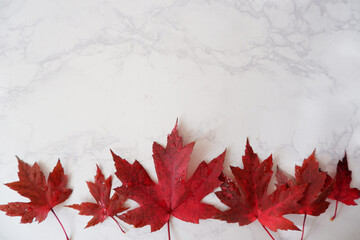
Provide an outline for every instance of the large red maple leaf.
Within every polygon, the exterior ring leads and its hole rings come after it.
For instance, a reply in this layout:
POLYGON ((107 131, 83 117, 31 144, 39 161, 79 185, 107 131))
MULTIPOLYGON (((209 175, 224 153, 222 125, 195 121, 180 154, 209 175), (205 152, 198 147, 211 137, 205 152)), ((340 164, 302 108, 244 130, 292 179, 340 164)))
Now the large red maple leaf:
POLYGON ((224 182, 221 186, 221 191, 215 193, 222 203, 231 208, 217 215, 216 218, 232 223, 237 223, 241 226, 249 224, 258 219, 260 223, 270 236, 274 240, 267 228, 273 231, 277 231, 277 229, 288 230, 300 230, 290 221, 282 216, 290 213, 295 209, 297 209, 301 206, 297 203, 303 196, 305 186, 281 187, 277 188, 274 192, 269 195, 267 194, 269 183, 273 173, 272 168, 273 163, 271 155, 265 160, 260 163, 258 156, 254 152, 247 139, 245 154, 242 159, 244 168, 235 167, 231 167, 231 171, 235 177, 235 182, 226 178, 224 182))
POLYGON ((213 206, 200 201, 221 184, 218 178, 222 171, 225 152, 220 155, 209 163, 203 161, 189 180, 187 180, 187 169, 191 154, 195 143, 193 142, 184 146, 182 138, 178 134, 177 123, 169 136, 168 134, 167 143, 165 148, 155 142, 153 145, 153 157, 158 179, 158 183, 154 182, 140 163, 136 161, 132 164, 112 152, 115 163, 116 171, 116 175, 124 185, 115 189, 119 194, 124 195, 138 203, 140 207, 129 211, 118 218, 137 227, 142 227, 150 224, 152 232, 161 229, 167 222, 168 226, 168 236, 170 240, 170 233, 169 220, 171 215, 186 222, 199 223, 199 219, 204 219, 211 218, 220 211, 213 206))
POLYGON ((18 167, 19 171, 18 173, 19 181, 5 184, 8 187, 16 191, 23 196, 30 199, 30 202, 12 202, 5 205, 0 205, 0 210, 6 212, 6 215, 11 216, 21 216, 21 223, 31 223, 34 219, 40 223, 45 220, 49 212, 51 211, 59 222, 66 236, 66 239, 69 239, 63 226, 53 209, 55 206, 65 201, 69 197, 72 192, 72 190, 66 187, 67 183, 67 175, 64 174, 64 170, 61 164, 60 160, 58 160, 57 164, 49 175, 47 182, 44 175, 37 163, 34 163, 32 167, 18 158, 18 167))
POLYGON ((301 206, 300 208, 294 210, 293 213, 304 214, 303 226, 301 239, 303 239, 304 233, 304 228, 307 215, 318 216, 326 211, 330 203, 326 201, 326 199, 330 193, 332 188, 332 183, 325 187, 325 182, 328 175, 324 172, 320 171, 319 164, 316 160, 315 151, 306 159, 304 159, 302 166, 295 166, 295 179, 288 178, 282 173, 278 170, 277 178, 279 186, 288 187, 299 185, 306 185, 303 198, 299 202, 301 206))
POLYGON ((327 198, 331 199, 336 200, 336 204, 334 216, 330 220, 334 220, 336 216, 337 209, 339 201, 347 205, 357 205, 357 203, 353 200, 360 198, 360 190, 356 188, 350 188, 350 184, 352 180, 351 174, 352 174, 348 167, 347 155, 345 154, 342 161, 340 159, 337 165, 337 169, 336 174, 333 181, 334 181, 333 189, 327 198))
POLYGON ((112 183, 112 177, 105 178, 99 166, 97 166, 97 172, 94 178, 94 182, 87 182, 87 185, 91 194, 96 201, 96 203, 86 202, 79 204, 74 204, 67 207, 69 207, 78 210, 80 215, 94 216, 88 223, 85 228, 90 227, 102 222, 109 217, 113 219, 117 224, 121 230, 121 231, 125 233, 119 224, 114 217, 116 215, 128 209, 123 205, 126 200, 124 196, 114 193, 110 199, 110 195, 112 183))

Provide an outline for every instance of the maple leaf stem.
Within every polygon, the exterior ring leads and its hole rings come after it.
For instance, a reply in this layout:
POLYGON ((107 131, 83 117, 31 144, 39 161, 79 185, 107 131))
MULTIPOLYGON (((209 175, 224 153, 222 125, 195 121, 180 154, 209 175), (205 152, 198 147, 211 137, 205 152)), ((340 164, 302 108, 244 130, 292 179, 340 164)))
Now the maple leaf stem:
POLYGON ((120 225, 116 219, 112 216, 111 217, 116 223, 120 229, 123 233, 126 233, 120 225))
POLYGON ((335 218, 337 213, 338 203, 339 202, 337 199, 336 203, 335 212, 333 216, 330 220, 333 221, 335 218))
POLYGON ((304 233, 305 225, 307 214, 305 214, 304 217, 303 222, 302 233, 301 240, 303 240, 304 233))
POLYGON ((268 230, 263 224, 261 224, 262 226, 271 238, 272 240, 276 240, 275 239, 268 230))
POLYGON ((51 207, 51 211, 54 215, 62 228, 67 240, 70 240, 67 234, 63 225, 53 209, 51 207))
POLYGON ((171 240, 171 236, 170 227, 170 219, 167 223, 168 233, 168 240, 171 240))

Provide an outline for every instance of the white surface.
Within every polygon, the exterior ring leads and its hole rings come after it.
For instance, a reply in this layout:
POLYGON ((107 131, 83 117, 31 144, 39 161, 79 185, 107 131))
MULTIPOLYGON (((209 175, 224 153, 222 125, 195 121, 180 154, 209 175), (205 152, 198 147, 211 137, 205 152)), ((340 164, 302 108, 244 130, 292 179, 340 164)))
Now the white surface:
MULTIPOLYGON (((197 139, 189 170, 191 174, 202 159, 209 160, 228 148, 225 167, 240 164, 247 136, 262 159, 272 153, 279 166, 289 172, 316 148, 321 167, 333 176, 337 161, 347 150, 350 168, 353 172, 353 186, 360 187, 360 6, 359 0, 341 1, 241 1, 236 0, 208 1, 98 1, 94 0, 34 1, 2 0, 0 7, 0 184, 17 180, 16 154, 29 163, 39 162, 47 174, 60 158, 70 178, 69 184, 75 191, 65 205, 91 200, 85 181, 92 180, 98 163, 107 175, 115 172, 109 148, 130 161, 138 159, 156 179, 151 150, 153 140, 164 144, 178 116, 180 132, 186 143, 197 139)), ((60 206, 55 209, 73 240, 112 239, 167 239, 166 227, 151 234, 149 228, 132 229, 124 236, 111 219, 95 227, 83 229, 90 217, 79 216, 74 210, 60 206)), ((245 227, 214 220, 201 221, 199 226, 172 218, 172 240, 187 239, 207 240, 224 239, 269 239, 265 232, 257 222, 245 227)), ((306 239, 350 240, 359 239, 360 207, 340 207, 337 219, 333 222, 329 221, 335 206, 333 202, 326 213, 317 218, 309 217, 306 226, 306 239)), ((63 233, 52 214, 41 224, 19 224, 20 218, 11 218, 0 212, 0 239, 45 239, 64 240, 63 233)), ((0 203, 25 200, 2 184, 0 188, 0 203)), ((279 231, 273 235, 278 239, 300 239, 301 232, 279 231)), ((289 216, 301 228, 302 216, 289 216)), ((213 194, 208 198, 221 208, 213 194)), ((116 179, 114 185, 120 185, 116 179)))

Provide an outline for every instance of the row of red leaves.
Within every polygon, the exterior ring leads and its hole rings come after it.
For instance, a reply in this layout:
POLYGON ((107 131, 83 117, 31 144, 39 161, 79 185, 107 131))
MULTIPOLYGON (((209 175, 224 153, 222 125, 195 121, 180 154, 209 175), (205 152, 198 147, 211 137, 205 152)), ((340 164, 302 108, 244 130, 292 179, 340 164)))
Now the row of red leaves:
MULTIPOLYGON (((350 188, 351 176, 348 166, 346 154, 343 159, 338 162, 336 175, 333 179, 326 173, 321 171, 314 152, 304 160, 302 166, 295 166, 295 177, 289 177, 278 169, 276 175, 277 183, 274 191, 268 195, 269 182, 273 175, 272 167, 273 163, 272 156, 261 162, 247 140, 245 154, 242 159, 244 168, 230 167, 235 179, 231 179, 222 174, 225 151, 209 163, 203 162, 199 165, 194 174, 186 182, 188 165, 195 142, 185 145, 178 133, 177 123, 171 134, 168 135, 167 144, 165 148, 154 141, 153 148, 153 157, 157 175, 158 183, 154 182, 140 163, 136 160, 133 164, 111 152, 115 163, 116 170, 115 174, 123 184, 119 187, 115 188, 115 192, 110 199, 112 184, 112 177, 105 178, 98 166, 94 182, 87 182, 88 188, 96 203, 85 202, 68 206, 79 211, 80 215, 93 216, 86 227, 90 227, 102 222, 108 217, 112 218, 123 231, 115 217, 136 227, 151 226, 151 231, 157 231, 167 224, 169 240, 171 235, 169 220, 171 215, 186 222, 199 223, 200 219, 215 218, 243 226, 258 220, 270 237, 274 239, 268 230, 275 231, 280 230, 300 230, 293 222, 284 217, 285 214, 304 214, 304 221, 301 239, 303 238, 306 215, 318 216, 330 206, 327 198, 336 200, 335 214, 331 220, 335 219, 338 201, 348 205, 356 205, 354 200, 360 198, 360 191, 355 188, 350 188), (225 211, 221 211, 209 204, 200 201, 220 185, 221 190, 215 193, 222 203, 230 208, 225 211), (128 209, 124 204, 127 199, 132 199, 141 206, 118 215, 128 209)), ((19 181, 5 184, 23 196, 30 199, 30 202, 12 202, 5 205, 0 205, 0 210, 11 216, 21 216, 21 223, 30 223, 34 220, 41 222, 46 219, 47 214, 51 211, 59 222, 68 240, 68 235, 53 209, 57 205, 65 201, 73 191, 67 187, 67 177, 59 160, 47 180, 36 162, 32 167, 18 158, 19 181)))

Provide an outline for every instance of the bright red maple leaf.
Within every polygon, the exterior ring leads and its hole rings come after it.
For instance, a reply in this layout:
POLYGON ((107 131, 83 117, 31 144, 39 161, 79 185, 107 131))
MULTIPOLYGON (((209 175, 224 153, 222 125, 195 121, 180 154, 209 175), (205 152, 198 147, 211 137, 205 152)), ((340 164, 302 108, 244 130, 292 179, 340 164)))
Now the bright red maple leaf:
POLYGON ((5 205, 0 205, 0 210, 6 212, 6 215, 11 216, 21 216, 21 223, 31 223, 34 219, 40 223, 45 220, 50 210, 53 213, 60 224, 66 236, 66 239, 69 239, 63 226, 53 209, 55 206, 65 201, 69 197, 72 192, 72 190, 66 187, 67 183, 67 175, 64 174, 64 170, 59 159, 53 171, 49 174, 47 182, 44 175, 37 163, 34 163, 32 167, 18 158, 18 167, 19 171, 18 173, 19 181, 5 184, 10 188, 16 191, 23 196, 30 199, 30 202, 12 202, 5 205))
POLYGON ((297 209, 294 209, 293 213, 300 214, 304 214, 303 226, 301 239, 303 239, 304 232, 304 228, 307 215, 318 216, 326 211, 330 203, 326 201, 326 199, 330 193, 332 188, 331 182, 326 188, 325 183, 327 176, 325 172, 320 171, 319 164, 316 160, 315 151, 306 159, 304 159, 302 166, 295 166, 295 179, 286 179, 286 176, 278 170, 277 177, 278 185, 286 187, 305 185, 306 187, 303 198, 299 202, 301 207, 297 209))
POLYGON ((167 222, 168 228, 168 236, 170 240, 170 233, 169 220, 171 215, 186 222, 199 223, 199 219, 204 219, 211 218, 220 211, 213 206, 200 201, 220 185, 219 177, 223 169, 222 165, 225 157, 225 152, 220 155, 209 163, 203 162, 199 165, 195 172, 189 180, 187 180, 187 169, 191 154, 195 143, 191 143, 184 146, 182 138, 178 134, 177 123, 169 136, 168 134, 167 143, 165 148, 155 142, 153 145, 153 157, 158 179, 158 183, 154 182, 140 163, 136 161, 132 164, 112 152, 115 163, 116 171, 116 175, 124 185, 115 189, 118 193, 127 197, 137 202, 140 206, 118 217, 124 221, 137 227, 142 227, 150 224, 152 232, 161 229, 167 222))
POLYGON ((258 156, 254 152, 247 139, 245 154, 242 158, 244 168, 234 167, 230 167, 232 172, 235 177, 235 182, 227 179, 221 185, 221 191, 215 193, 222 203, 231 208, 217 215, 216 218, 232 223, 237 223, 241 226, 249 224, 258 219, 260 223, 270 236, 274 240, 267 228, 273 231, 280 229, 285 230, 300 230, 290 221, 282 216, 290 213, 295 209, 300 207, 298 202, 303 196, 305 186, 283 187, 279 187, 272 193, 269 196, 267 192, 269 183, 273 173, 272 168, 273 163, 271 155, 265 160, 260 163, 258 156))
POLYGON ((94 182, 87 182, 87 185, 91 194, 96 201, 96 203, 86 202, 79 204, 74 204, 67 207, 69 207, 78 210, 80 215, 94 216, 88 223, 85 228, 90 227, 102 222, 109 217, 113 219, 117 224, 121 230, 125 233, 119 224, 114 217, 116 215, 128 209, 129 208, 124 207, 123 205, 126 200, 124 196, 114 193, 110 199, 110 195, 112 184, 112 177, 105 178, 99 166, 97 166, 97 172, 94 178, 94 182))
POLYGON ((337 165, 337 169, 336 174, 333 181, 334 181, 333 189, 327 198, 331 199, 336 200, 336 204, 334 216, 330 219, 333 220, 336 216, 336 215, 338 204, 339 201, 347 205, 357 205, 354 200, 360 198, 360 190, 356 188, 350 188, 350 184, 352 180, 351 174, 352 174, 348 167, 347 157, 346 152, 345 154, 342 161, 340 159, 337 165))

